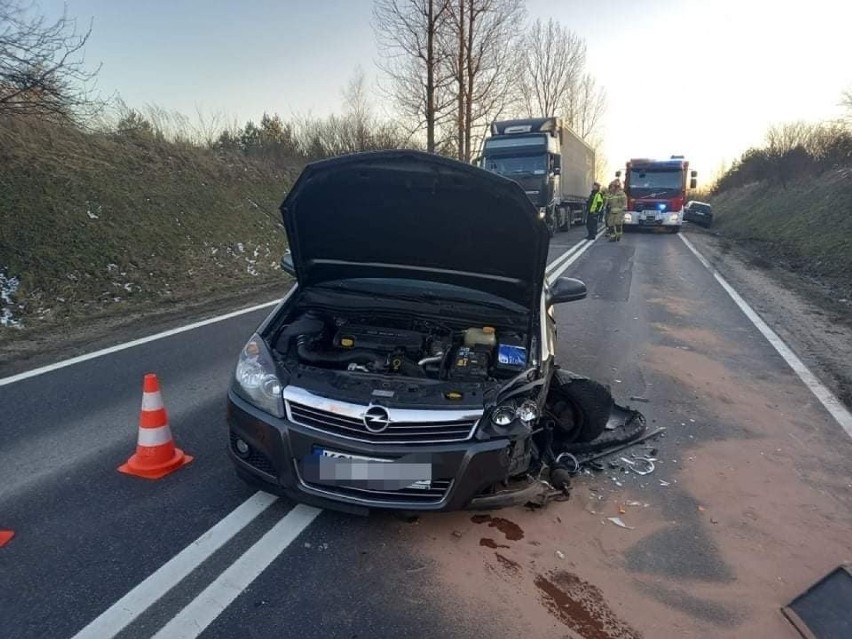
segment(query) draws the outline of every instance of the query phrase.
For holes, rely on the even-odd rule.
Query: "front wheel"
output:
[[[680,232],[681,228],[680,226],[673,226],[675,227],[670,227],[670,233],[677,234]]]

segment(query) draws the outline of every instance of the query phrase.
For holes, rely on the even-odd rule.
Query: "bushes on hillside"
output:
[[[816,176],[833,169],[852,166],[852,128],[839,123],[828,123],[812,124],[797,122],[771,128],[766,135],[766,144],[760,148],[750,148],[718,181],[712,191],[716,194],[752,183],[764,181],[773,183],[785,188],[791,179],[809,175]]]

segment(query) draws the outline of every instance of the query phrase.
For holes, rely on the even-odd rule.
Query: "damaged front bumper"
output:
[[[520,473],[510,478],[513,465],[513,444],[507,437],[482,441],[474,439],[447,444],[401,445],[378,445],[337,437],[288,420],[271,417],[231,392],[228,399],[229,455],[239,476],[266,491],[318,507],[364,515],[374,509],[406,512],[421,511],[485,510],[530,503],[541,506],[568,493],[564,481],[551,481],[552,468],[571,472],[568,464],[543,465],[532,475]],[[628,423],[636,413],[615,405],[612,410],[607,432],[612,434]]]

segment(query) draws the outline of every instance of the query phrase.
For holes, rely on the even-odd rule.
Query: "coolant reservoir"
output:
[[[472,328],[466,329],[464,336],[464,345],[468,347],[473,347],[479,345],[484,345],[492,348],[496,346],[496,341],[495,328],[487,326],[480,328]]]

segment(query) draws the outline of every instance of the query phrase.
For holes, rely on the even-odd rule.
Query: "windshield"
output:
[[[485,162],[485,168],[490,171],[503,175],[514,175],[523,174],[544,175],[547,171],[547,156],[543,155],[535,155],[533,156],[501,157],[486,157]]]
[[[353,292],[360,292],[387,297],[414,298],[430,301],[462,302],[471,304],[498,305],[510,311],[523,312],[527,309],[520,305],[499,297],[475,289],[439,282],[398,278],[353,278],[342,280],[335,280],[323,283],[320,287]]]
[[[662,191],[680,191],[683,187],[683,173],[677,170],[657,171],[632,169],[629,174],[628,186],[630,191],[637,192],[648,193]]]

